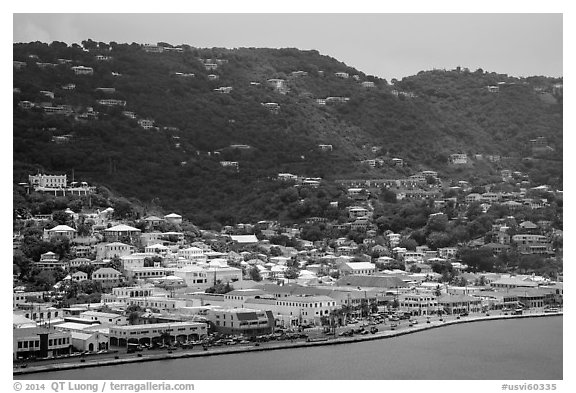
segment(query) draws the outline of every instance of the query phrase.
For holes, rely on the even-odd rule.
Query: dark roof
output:
[[[405,287],[408,285],[399,278],[394,276],[361,275],[348,275],[341,278],[336,282],[336,286],[344,286],[348,285],[358,287],[371,287],[388,288]]]
[[[238,320],[242,321],[253,320],[257,319],[257,313],[255,312],[239,312],[235,315],[237,315]]]

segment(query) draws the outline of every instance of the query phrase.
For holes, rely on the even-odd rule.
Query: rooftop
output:
[[[124,224],[120,224],[104,230],[106,232],[141,232],[141,230]]]

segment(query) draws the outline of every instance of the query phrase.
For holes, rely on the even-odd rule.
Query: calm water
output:
[[[506,379],[557,380],[562,379],[563,330],[561,317],[506,320],[457,325],[388,339],[350,344],[310,348],[300,348],[275,351],[227,355],[201,358],[168,360],[118,366],[81,369],[24,376],[28,379],[138,379],[143,377],[147,379],[214,380],[235,379],[391,379]]]

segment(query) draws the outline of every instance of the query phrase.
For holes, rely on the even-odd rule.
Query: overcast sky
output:
[[[89,38],[102,42],[153,43],[161,41],[173,44],[187,44],[197,47],[293,47],[301,49],[316,49],[322,54],[331,56],[367,74],[389,79],[413,75],[419,71],[440,68],[450,69],[459,66],[518,76],[544,75],[557,77],[563,75],[563,19],[562,14],[480,14],[476,13],[460,14],[283,14],[102,14],[45,14],[15,13],[13,17],[13,42],[28,42],[33,41],[78,43]]]

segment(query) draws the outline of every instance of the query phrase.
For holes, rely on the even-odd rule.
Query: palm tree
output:
[[[437,286],[434,291],[434,294],[436,297],[438,308],[437,307],[437,312],[440,316],[440,307],[439,298],[441,295],[441,290],[440,285],[437,285]]]

